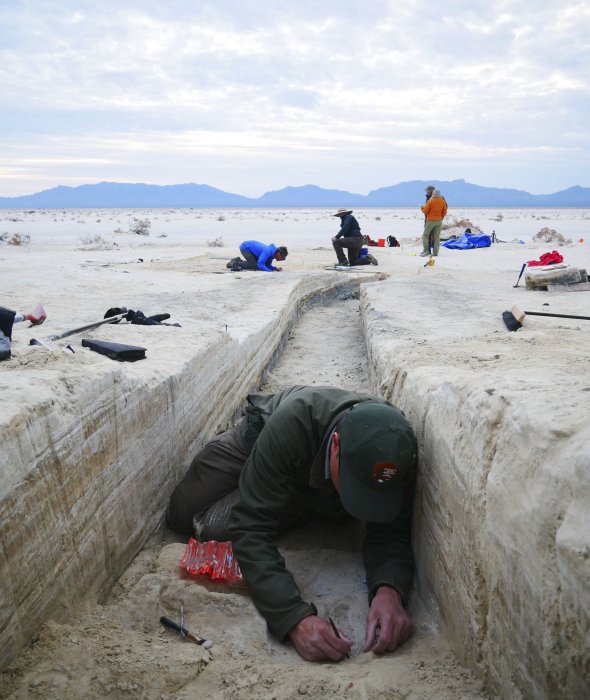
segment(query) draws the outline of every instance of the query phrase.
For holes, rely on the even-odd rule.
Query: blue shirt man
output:
[[[256,269],[266,272],[280,271],[283,269],[272,264],[273,259],[279,262],[284,261],[288,254],[287,248],[283,246],[278,247],[273,244],[267,245],[258,241],[253,240],[249,240],[241,243],[239,247],[241,255],[246,259],[238,264],[243,269]]]

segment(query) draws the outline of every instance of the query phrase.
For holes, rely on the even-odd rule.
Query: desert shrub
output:
[[[571,245],[572,242],[571,239],[567,239],[560,233],[553,229],[547,228],[549,227],[544,227],[535,234],[531,239],[535,242],[556,243],[559,245]]]
[[[444,222],[441,227],[441,230],[459,229],[462,234],[466,228],[470,228],[472,233],[481,233],[482,229],[478,226],[474,224],[468,219],[458,219],[452,215],[446,217]]]
[[[81,245],[88,246],[95,250],[106,250],[111,249],[114,247],[118,247],[116,242],[109,241],[99,234],[95,234],[94,236],[87,235],[80,238]]]
[[[207,245],[210,247],[224,247],[222,236],[220,236],[212,240],[207,240]]]
[[[222,215],[217,217],[217,221],[224,221],[226,220],[224,216],[223,217]]]
[[[3,232],[5,233],[0,234],[0,245],[4,245],[3,244],[16,246],[27,245],[30,243],[30,235],[17,232],[13,233]]]
[[[149,219],[138,219],[134,217],[130,223],[129,228],[129,232],[137,235],[150,236],[151,223]]]
[[[102,235],[98,234],[92,236],[88,235],[80,237],[80,242],[84,245],[107,243],[106,239],[104,239]]]

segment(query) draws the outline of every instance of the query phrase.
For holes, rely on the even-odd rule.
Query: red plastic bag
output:
[[[188,543],[180,566],[191,575],[206,575],[214,581],[223,581],[236,586],[245,586],[239,566],[234,556],[231,541],[221,542],[213,540],[201,542],[191,537]]]

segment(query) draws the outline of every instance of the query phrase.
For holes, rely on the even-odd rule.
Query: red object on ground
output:
[[[31,324],[31,326],[41,325],[46,319],[47,315],[42,305],[38,305],[29,313],[25,317]]]
[[[534,260],[528,261],[527,264],[529,266],[543,266],[560,263],[563,261],[563,256],[559,252],[554,250],[554,251],[545,253],[541,255],[538,261]]]
[[[181,562],[182,568],[192,575],[206,575],[214,581],[224,581],[234,585],[245,585],[239,566],[234,556],[231,542],[218,542],[214,540],[203,542],[190,538]]]

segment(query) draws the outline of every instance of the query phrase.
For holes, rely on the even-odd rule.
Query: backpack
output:
[[[389,247],[400,247],[400,243],[399,242],[394,236],[390,235],[388,235],[386,240]]]
[[[241,272],[243,268],[244,261],[239,257],[235,257],[230,260],[225,266],[233,272]]]

